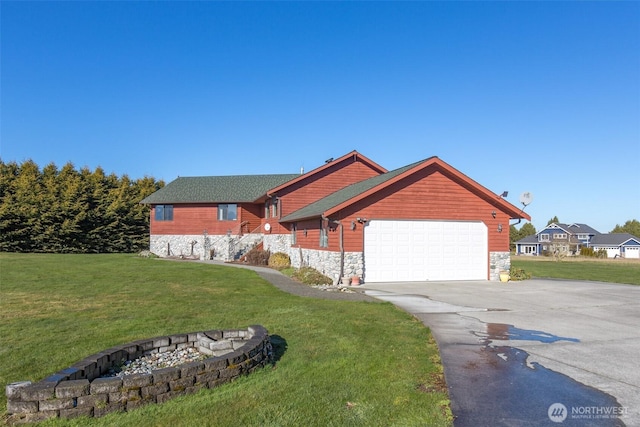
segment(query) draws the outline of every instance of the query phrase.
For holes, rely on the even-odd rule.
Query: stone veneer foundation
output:
[[[215,330],[165,336],[142,340],[104,350],[36,383],[28,381],[15,382],[6,386],[8,424],[36,422],[51,418],[71,418],[80,416],[97,417],[116,411],[128,411],[145,404],[160,403],[181,395],[192,393],[204,388],[212,388],[232,380],[241,375],[249,373],[272,362],[272,349],[267,330],[259,325],[253,325],[244,330]],[[136,374],[120,377],[103,377],[110,369],[121,365],[128,360],[134,360],[146,355],[168,351],[192,346],[210,357],[201,361],[187,363],[174,367],[155,370],[148,374]]]
[[[336,285],[341,279],[340,263],[341,253],[332,251],[305,249],[291,245],[291,236],[287,234],[259,234],[235,235],[225,236],[187,235],[176,236],[162,235],[151,235],[150,251],[161,257],[176,256],[192,257],[198,259],[215,259],[223,261],[231,261],[238,258],[238,254],[250,246],[255,242],[262,241],[265,249],[272,253],[279,252],[285,253],[290,256],[292,266],[296,268],[307,266],[314,268],[333,280]],[[366,282],[367,278],[363,252],[344,252],[342,275],[348,277],[357,276]],[[489,280],[499,281],[500,272],[510,270],[510,252],[489,252],[490,261]]]

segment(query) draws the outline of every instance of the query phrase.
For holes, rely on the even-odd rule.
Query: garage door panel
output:
[[[624,250],[624,254],[625,258],[633,259],[637,259],[640,258],[640,248],[638,247],[625,247]]]
[[[483,222],[428,221],[403,221],[371,220],[365,228],[365,281],[370,282],[394,281],[455,280],[487,280],[488,251],[487,229]]]

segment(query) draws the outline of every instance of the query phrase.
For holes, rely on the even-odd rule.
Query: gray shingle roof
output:
[[[294,221],[321,216],[324,212],[349,200],[399,175],[425,161],[423,160],[395,170],[352,184],[298,210],[281,219],[282,222]]]
[[[227,176],[183,177],[178,178],[152,194],[140,202],[144,204],[202,203],[252,202],[265,195],[267,191],[299,176],[299,174],[274,174],[270,175],[249,175]]]
[[[622,245],[622,244],[631,240],[635,240],[636,242],[640,242],[640,239],[631,234],[627,233],[610,233],[606,234],[601,234],[594,236],[590,243],[593,245],[597,245],[618,246]]]
[[[574,223],[570,224],[556,224],[574,234],[591,234],[596,235],[601,233],[586,224],[578,223]]]
[[[532,244],[539,243],[537,235],[529,235],[513,243],[518,244]]]

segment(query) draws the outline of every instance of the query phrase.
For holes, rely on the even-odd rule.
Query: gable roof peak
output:
[[[367,166],[379,174],[383,174],[387,172],[387,169],[369,159],[355,150],[354,150],[338,158],[329,158],[320,166],[308,172],[304,173],[289,181],[269,189],[267,195],[271,196],[275,193],[287,187],[309,178],[326,170],[342,162],[346,162],[350,160],[354,162],[359,161]]]
[[[433,166],[462,182],[475,192],[490,200],[515,218],[522,218],[530,220],[529,215],[523,212],[516,207],[489,190],[437,157],[433,156],[423,160],[395,169],[350,185],[329,195],[286,216],[280,221],[288,222],[315,217],[327,216],[386,187],[426,168]]]

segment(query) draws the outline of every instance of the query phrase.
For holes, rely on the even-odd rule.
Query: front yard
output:
[[[272,336],[279,359],[275,365],[255,372],[232,383],[157,405],[148,405],[129,413],[113,414],[102,418],[46,421],[43,425],[110,426],[299,426],[395,426],[451,426],[451,421],[437,348],[428,330],[419,321],[388,303],[332,301],[292,296],[273,287],[250,270],[187,262],[171,262],[128,255],[58,255],[1,253],[0,286],[0,412],[6,412],[5,384],[22,380],[37,381],[106,348],[144,338],[208,329],[241,328],[254,324],[264,325]]]

